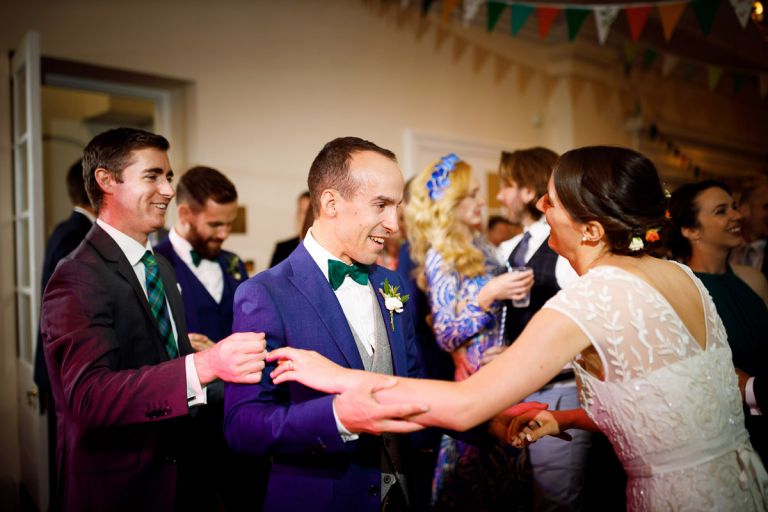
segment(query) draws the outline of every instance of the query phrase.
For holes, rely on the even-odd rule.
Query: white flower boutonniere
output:
[[[403,312],[404,303],[408,301],[409,295],[401,295],[398,291],[400,286],[391,286],[386,277],[383,285],[383,289],[379,287],[379,292],[384,299],[386,308],[390,314],[390,323],[392,331],[394,331],[394,314]]]

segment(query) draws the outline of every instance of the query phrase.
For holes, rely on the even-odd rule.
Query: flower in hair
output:
[[[660,240],[660,237],[658,232],[658,228],[654,228],[652,229],[648,229],[645,234],[645,240],[651,243],[656,242]]]
[[[641,237],[637,236],[633,236],[631,239],[629,246],[629,250],[635,252],[643,249],[644,245],[643,241],[642,241]]]
[[[426,184],[430,199],[435,200],[439,200],[444,196],[445,190],[450,184],[449,176],[459,159],[456,154],[452,153],[443,157],[435,166],[430,178]]]

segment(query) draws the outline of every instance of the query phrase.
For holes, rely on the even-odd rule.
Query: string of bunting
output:
[[[533,14],[536,18],[538,34],[541,39],[546,39],[555,20],[562,11],[565,15],[569,40],[575,39],[590,13],[594,13],[599,43],[605,44],[612,25],[622,10],[626,15],[630,31],[631,40],[627,40],[624,46],[625,72],[629,75],[640,54],[643,68],[648,71],[660,55],[662,56],[661,68],[662,76],[666,78],[681,67],[683,81],[691,81],[698,70],[705,69],[708,90],[715,91],[725,74],[731,77],[731,93],[736,95],[751,78],[756,84],[761,98],[768,97],[768,73],[749,72],[736,69],[726,70],[721,67],[688,60],[682,61],[678,56],[650,47],[643,48],[637,43],[654,7],[658,11],[666,41],[670,40],[680,18],[689,4],[693,10],[703,33],[708,36],[721,0],[664,0],[657,2],[642,3],[590,4],[540,3],[534,4],[501,0],[442,0],[440,16],[443,22],[449,22],[457,9],[461,6],[461,20],[468,26],[484,5],[487,9],[486,30],[490,32],[495,30],[504,12],[510,10],[510,34],[516,36]],[[740,25],[745,29],[749,21],[754,0],[728,0]],[[426,17],[433,4],[433,0],[421,0],[421,14]],[[411,0],[400,0],[401,8],[407,8]]]
[[[663,147],[667,153],[671,154],[678,159],[680,167],[685,169],[691,173],[695,179],[711,178],[713,174],[706,171],[691,158],[688,154],[684,152],[676,142],[664,134],[660,133],[656,124],[649,125],[648,135],[651,141],[655,141]]]
[[[592,4],[540,3],[513,2],[496,0],[463,0],[462,20],[466,25],[473,20],[483,3],[487,9],[487,28],[489,32],[494,30],[505,10],[510,8],[511,34],[516,36],[533,13],[537,21],[538,34],[541,39],[546,39],[553,23],[561,11],[565,14],[569,40],[574,41],[590,12],[594,14],[599,42],[605,44],[611,27],[621,11],[625,13],[629,25],[631,37],[634,41],[638,40],[654,7],[658,10],[666,40],[669,41],[686,7],[690,5],[693,9],[700,27],[705,37],[710,32],[720,0],[676,0],[642,3]],[[747,26],[751,13],[754,0],[728,0],[738,21],[743,29]],[[448,21],[462,0],[443,0],[441,14],[443,21]],[[426,15],[433,4],[433,0],[421,0],[421,15]],[[406,7],[409,0],[402,0],[401,4]]]

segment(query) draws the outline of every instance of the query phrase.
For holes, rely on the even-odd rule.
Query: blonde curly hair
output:
[[[436,199],[431,199],[427,185],[438,162],[432,163],[411,181],[409,188],[409,199],[405,209],[405,220],[407,227],[407,236],[410,243],[410,255],[416,265],[414,276],[420,288],[426,289],[426,280],[424,267],[427,251],[433,247],[460,274],[467,277],[474,277],[485,273],[483,252],[473,244],[473,237],[459,228],[455,212],[460,202],[470,194],[472,169],[465,161],[458,161],[449,175],[449,185],[445,188],[443,197]]]

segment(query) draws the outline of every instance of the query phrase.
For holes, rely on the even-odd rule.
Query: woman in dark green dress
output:
[[[689,266],[704,284],[711,296],[725,327],[745,404],[745,422],[754,447],[764,461],[768,463],[768,406],[760,407],[759,383],[768,376],[768,283],[760,271],[751,267],[728,264],[728,257],[731,250],[744,242],[741,233],[741,215],[736,208],[728,185],[711,180],[682,186],[672,196],[670,207],[672,229],[668,230],[668,246],[675,258]]]

